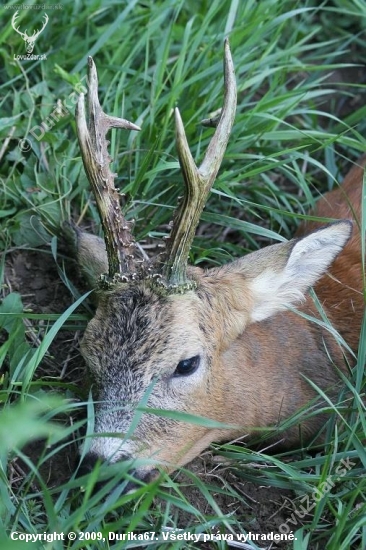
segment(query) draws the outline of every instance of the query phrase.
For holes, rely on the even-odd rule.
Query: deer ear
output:
[[[238,337],[249,323],[261,321],[293,305],[300,303],[311,286],[323,275],[350,238],[352,230],[352,223],[348,221],[340,221],[322,228],[302,238],[266,247],[220,268],[212,268],[202,277],[200,291],[212,305],[211,309],[214,316],[214,325],[221,327],[221,339],[225,346]]]
[[[252,307],[250,315],[250,321],[261,321],[280,311],[285,309],[289,306],[300,302],[304,299],[304,295],[326,271],[350,238],[352,231],[352,223],[348,221],[341,221],[332,224],[318,230],[300,239],[295,239],[284,244],[276,245],[277,253],[268,258],[267,265],[249,282],[249,290],[252,300]],[[248,257],[253,256],[251,261],[255,262],[255,253]],[[283,252],[287,252],[287,257],[284,258]]]
[[[82,271],[85,276],[90,287],[94,288],[100,276],[104,273],[108,273],[108,259],[104,240],[101,238],[83,231],[75,225],[66,221],[63,225],[63,232]]]

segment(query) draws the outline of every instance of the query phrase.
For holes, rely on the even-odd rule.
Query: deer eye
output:
[[[174,376],[185,376],[193,374],[197,369],[200,363],[200,357],[201,356],[197,355],[193,357],[188,359],[181,360],[178,364],[176,369],[174,373]]]

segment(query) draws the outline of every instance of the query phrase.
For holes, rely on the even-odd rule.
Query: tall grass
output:
[[[3,252],[0,267],[3,300],[0,308],[1,346],[0,479],[0,548],[32,548],[31,543],[10,542],[9,531],[28,533],[75,532],[101,533],[108,540],[108,532],[141,533],[179,527],[183,514],[190,533],[244,533],[251,530],[246,497],[238,490],[242,480],[293,492],[290,500],[285,500],[287,524],[297,537],[288,548],[341,550],[366,548],[366,477],[364,373],[366,350],[366,319],[363,326],[357,363],[338,402],[326,404],[333,414],[326,428],[326,445],[310,455],[306,450],[274,456],[246,449],[234,442],[217,448],[235,476],[222,483],[187,471],[185,480],[166,476],[127,495],[121,494],[129,472],[102,466],[82,483],[72,477],[53,487],[45,475],[49,461],[72,455],[84,436],[92,431],[93,407],[88,401],[89,426],[84,425],[86,397],[76,383],[44,375],[43,363],[58,331],[82,329],[89,314],[78,307],[84,298],[71,298],[66,313],[26,312],[20,295],[12,291],[5,265],[17,249],[44,247],[56,255],[55,237],[60,237],[61,222],[72,218],[98,230],[98,219],[83,170],[76,138],[73,107],[85,75],[88,55],[95,57],[104,111],[129,119],[142,127],[141,133],[112,132],[110,148],[119,185],[126,194],[126,217],[135,219],[135,236],[153,243],[164,235],[182,185],[174,143],[173,107],[179,105],[195,160],[201,158],[213,131],[198,124],[221,106],[223,38],[229,36],[237,74],[239,97],[236,122],[224,162],[206,208],[191,254],[191,262],[220,264],[277,239],[288,239],[320,193],[337,186],[350,163],[366,150],[364,68],[366,5],[362,0],[307,1],[245,0],[152,0],[120,2],[65,0],[62,9],[49,11],[49,23],[36,42],[35,52],[48,55],[45,61],[18,61],[15,56],[26,53],[23,40],[9,25],[16,1],[2,7],[0,129],[4,145],[1,150],[0,239]],[[37,542],[33,548],[195,548],[190,541],[114,541],[92,540]],[[22,29],[40,24],[43,11],[20,10],[19,24]],[[185,484],[195,486],[210,511],[185,497]],[[97,476],[110,480],[98,494],[91,494]],[[31,459],[24,444],[39,444],[39,454]],[[222,496],[235,503],[234,513],[220,507]],[[342,460],[348,466],[337,481],[331,486]],[[248,541],[242,548],[264,548],[266,544]],[[226,549],[226,542],[210,542],[211,548]],[[309,502],[307,513],[295,513]],[[49,115],[62,112],[57,121]],[[39,338],[29,339],[29,330]],[[365,236],[365,214],[362,229]]]

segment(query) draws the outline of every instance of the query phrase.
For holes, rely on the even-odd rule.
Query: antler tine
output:
[[[179,110],[175,109],[176,129],[176,141],[179,160],[185,184],[185,195],[181,204],[175,213],[172,230],[168,239],[163,273],[169,285],[182,288],[191,286],[186,274],[189,252],[200,217],[222,161],[227,145],[235,116],[237,96],[236,89],[235,73],[228,40],[225,43],[224,66],[224,78],[225,84],[224,103],[220,119],[215,132],[211,140],[202,163],[198,169],[190,151]]]
[[[42,32],[47,24],[49,19],[48,15],[45,12],[44,14],[44,22],[41,29],[38,31],[34,31],[34,32],[36,35],[37,36],[42,33]]]
[[[20,16],[18,10],[17,10],[14,14],[12,18],[12,25],[15,31],[23,37],[27,36],[26,32],[19,31],[19,28],[15,27],[15,26],[17,19],[19,19]]]
[[[89,68],[88,75],[89,92],[88,97],[88,123],[85,114],[85,105],[84,94],[80,94],[76,109],[76,123],[78,136],[85,172],[93,190],[103,229],[108,259],[109,271],[109,277],[113,278],[116,274],[131,273],[134,269],[134,258],[133,251],[135,244],[131,230],[131,222],[127,222],[122,214],[119,201],[120,195],[114,185],[114,179],[117,175],[112,173],[109,166],[112,160],[107,149],[109,143],[106,139],[107,132],[112,128],[122,128],[130,130],[140,130],[140,128],[129,121],[105,114],[100,105],[98,95],[98,81],[96,68],[93,59],[89,56],[88,61]]]

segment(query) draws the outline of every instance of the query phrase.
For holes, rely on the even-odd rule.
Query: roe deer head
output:
[[[149,261],[140,256],[131,232],[131,224],[122,216],[118,193],[114,186],[105,136],[111,127],[139,129],[127,121],[106,115],[99,106],[97,75],[93,60],[89,57],[89,121],[85,116],[84,97],[80,97],[77,109],[78,134],[85,169],[94,192],[104,231],[105,241],[75,229],[79,259],[93,281],[99,277],[98,307],[84,334],[81,348],[94,382],[96,405],[95,435],[83,463],[83,472],[90,470],[98,459],[115,462],[133,458],[151,458],[150,464],[134,469],[135,478],[146,480],[156,473],[156,464],[170,471],[190,461],[211,443],[254,434],[261,428],[273,429],[317,396],[308,379],[325,391],[335,389],[339,378],[337,368],[345,369],[344,351],[327,329],[288,309],[292,305],[300,305],[300,312],[316,317],[318,312],[308,291],[313,285],[327,316],[352,349],[356,351],[363,311],[362,278],[359,223],[362,167],[355,167],[347,177],[343,187],[323,197],[314,215],[340,220],[323,227],[301,227],[302,234],[290,241],[269,246],[223,266],[206,269],[188,266],[188,255],[200,216],[224,156],[236,110],[236,87],[232,58],[226,41],[224,61],[225,92],[222,113],[201,165],[197,167],[190,152],[179,111],[175,111],[177,151],[185,185],[185,195],[176,212],[164,255]],[[273,435],[273,439],[288,447],[314,436],[325,418],[317,415],[303,421],[301,425]],[[192,416],[180,419],[166,411],[175,411],[206,418],[210,422],[192,423]],[[145,407],[132,433],[137,406],[142,403]]]

